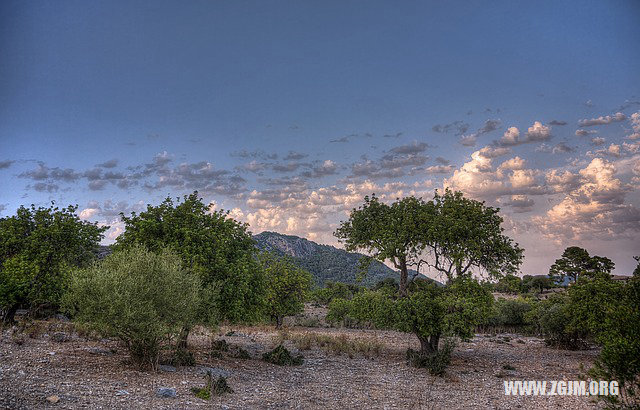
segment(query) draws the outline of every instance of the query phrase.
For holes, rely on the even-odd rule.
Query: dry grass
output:
[[[291,341],[299,350],[309,350],[314,347],[318,347],[330,353],[338,355],[347,354],[351,359],[357,355],[362,355],[368,358],[380,355],[383,349],[384,344],[376,338],[350,338],[344,334],[334,335],[312,332],[293,332],[286,330],[279,332],[275,339],[276,343],[281,343],[287,340]]]

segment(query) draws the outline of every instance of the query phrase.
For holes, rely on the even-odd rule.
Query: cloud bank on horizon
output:
[[[350,4],[312,9],[294,2],[285,8],[254,3],[250,15],[238,5],[164,5],[153,9],[128,4],[128,19],[117,13],[117,6],[96,3],[81,9],[63,1],[56,6],[5,2],[0,13],[12,22],[0,52],[8,58],[0,67],[0,138],[0,216],[12,215],[20,204],[78,203],[81,218],[111,226],[106,241],[111,242],[123,231],[119,216],[195,190],[216,209],[228,209],[232,217],[248,223],[254,233],[271,230],[336,245],[332,232],[372,192],[387,202],[410,194],[430,198],[435,189],[451,188],[502,209],[505,231],[526,249],[523,274],[543,274],[565,246],[577,245],[615,261],[619,275],[631,272],[640,239],[640,107],[637,69],[640,65],[640,29],[632,16],[640,17],[638,3],[620,2],[615,8],[593,5],[577,11],[550,2],[537,4],[549,13],[545,21],[528,18],[529,9],[502,2],[498,13],[467,6],[451,9],[443,5],[392,7],[380,1],[366,13]],[[564,42],[545,41],[562,31]]]

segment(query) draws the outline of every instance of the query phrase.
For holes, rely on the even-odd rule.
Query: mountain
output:
[[[352,253],[327,245],[321,245],[303,238],[291,235],[285,235],[274,232],[265,231],[253,237],[259,249],[277,254],[290,256],[296,265],[308,271],[312,274],[317,285],[322,286],[328,281],[363,285],[368,286],[386,278],[393,278],[397,280],[399,276],[397,272],[385,265],[377,261],[372,261],[367,274],[359,284],[356,280],[359,259],[364,255],[357,253]]]

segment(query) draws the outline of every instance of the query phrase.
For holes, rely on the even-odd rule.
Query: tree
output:
[[[382,262],[389,260],[400,273],[399,293],[403,296],[407,296],[408,266],[413,263],[417,263],[418,256],[425,246],[421,236],[424,231],[425,212],[433,205],[411,196],[400,199],[389,205],[382,203],[374,194],[370,197],[365,195],[363,206],[352,210],[349,220],[341,223],[334,235],[340,240],[345,242],[345,249],[350,252],[362,250],[370,254],[372,258]]]
[[[523,259],[523,250],[507,236],[503,235],[502,222],[498,209],[486,206],[481,202],[466,198],[459,192],[453,192],[447,189],[441,196],[436,190],[433,201],[427,201],[411,196],[399,199],[390,205],[383,204],[375,195],[365,198],[365,203],[360,208],[352,210],[349,220],[342,223],[334,235],[344,242],[348,251],[363,250],[379,261],[390,260],[400,271],[399,295],[407,296],[408,267],[413,266],[419,271],[423,264],[445,275],[449,281],[461,276],[471,276],[472,272],[485,273],[493,277],[516,272]]]
[[[587,250],[575,246],[565,248],[561,257],[554,262],[549,271],[549,277],[558,276],[562,279],[569,277],[571,281],[575,282],[583,275],[589,276],[602,275],[609,276],[614,267],[614,263],[609,258],[596,256],[591,257]]]
[[[265,277],[267,285],[266,298],[267,312],[276,321],[276,330],[281,328],[284,316],[294,315],[303,311],[305,301],[311,286],[312,281],[312,277],[310,273],[296,266],[286,257],[276,257],[268,253],[264,253],[260,255],[260,260],[265,273]]]
[[[396,297],[383,290],[366,290],[355,295],[352,300],[335,299],[330,305],[329,317],[334,321],[350,318],[383,329],[393,329],[405,332],[414,333],[420,342],[422,356],[431,356],[438,353],[441,338],[445,336],[456,336],[466,340],[472,337],[474,327],[482,323],[489,315],[493,299],[490,293],[473,278],[461,277],[443,287],[438,287],[435,283],[424,280],[413,281],[409,289],[409,295],[405,297]]]
[[[634,256],[634,258],[638,263],[636,267],[633,272],[633,276],[638,277],[640,277],[640,256]]]
[[[638,408],[640,404],[640,278],[635,276],[625,283],[620,281],[615,281],[606,276],[595,276],[582,279],[568,289],[572,321],[571,326],[575,329],[587,329],[602,347],[601,351],[590,374],[594,379],[619,381],[621,395],[602,397],[618,408]]]
[[[149,251],[141,245],[134,245],[126,249],[117,251],[101,261],[87,268],[74,272],[69,291],[65,296],[64,303],[76,321],[105,336],[118,338],[126,346],[135,362],[142,367],[156,368],[162,343],[174,339],[182,329],[194,323],[199,301],[200,281],[196,274],[183,269],[181,258],[172,250],[162,250],[157,254]]]
[[[495,290],[499,292],[511,294],[519,294],[522,289],[522,285],[523,281],[518,277],[514,275],[509,274],[499,279],[499,280],[495,285]]]
[[[138,215],[134,212],[128,217],[121,213],[121,218],[125,225],[125,231],[117,238],[116,249],[123,249],[139,243],[155,252],[165,248],[171,249],[180,256],[186,269],[198,274],[202,285],[202,302],[199,316],[202,323],[216,324],[222,321],[237,322],[255,322],[263,318],[265,289],[264,276],[257,260],[255,244],[248,230],[248,225],[240,223],[229,217],[228,212],[222,211],[212,211],[195,192],[174,202],[169,196],[158,206],[148,205],[146,210]],[[181,345],[186,348],[186,339],[189,329],[184,329]]]
[[[441,195],[436,191],[433,201],[434,216],[430,216],[428,211],[423,213],[428,218],[419,226],[426,229],[422,234],[429,258],[420,260],[444,275],[449,281],[462,276],[471,276],[471,272],[484,273],[491,277],[499,277],[503,275],[517,273],[523,258],[523,250],[511,239],[503,234],[502,221],[498,208],[488,207],[482,202],[467,198],[460,192],[453,192],[448,189]]]
[[[524,275],[522,282],[522,291],[525,292],[533,291],[539,293],[543,292],[543,290],[553,288],[554,286],[553,280],[548,276],[540,275],[533,276],[529,275]]]
[[[95,224],[80,220],[76,214],[77,206],[70,206],[61,209],[52,204],[49,208],[41,207],[37,208],[33,205],[29,208],[22,206],[18,209],[16,215],[0,219],[0,309],[4,310],[3,322],[13,322],[15,313],[20,306],[25,306],[32,310],[41,307],[57,307],[66,288],[70,271],[75,267],[86,266],[95,256],[94,252],[108,227],[99,227]]]

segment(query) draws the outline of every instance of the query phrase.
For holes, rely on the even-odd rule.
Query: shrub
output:
[[[584,347],[587,334],[587,330],[583,328],[578,328],[572,325],[572,321],[574,317],[570,303],[567,295],[557,295],[534,306],[535,307],[525,314],[525,320],[531,323],[544,338],[546,343],[551,346],[569,349],[577,349]]]
[[[507,327],[510,326],[521,327],[529,324],[526,318],[527,313],[532,310],[536,302],[529,300],[520,298],[516,299],[499,299],[494,303],[491,315],[488,319],[487,324],[491,326]]]
[[[263,360],[270,363],[282,366],[286,365],[288,366],[297,365],[302,365],[304,358],[302,355],[293,356],[284,346],[280,344],[276,348],[269,352],[263,353]]]
[[[452,339],[447,339],[439,350],[433,353],[429,354],[420,351],[416,351],[412,349],[408,349],[406,355],[408,364],[414,367],[428,369],[429,373],[435,376],[442,376],[445,372],[451,361],[451,355],[455,347],[455,344]]]
[[[135,362],[142,367],[156,368],[161,345],[177,336],[181,329],[193,322],[198,303],[199,281],[197,277],[182,269],[179,257],[170,251],[155,254],[140,246],[133,247],[116,252],[103,260],[86,269],[77,271],[73,275],[70,288],[65,299],[65,305],[79,323],[106,336],[117,338],[125,344]]]

